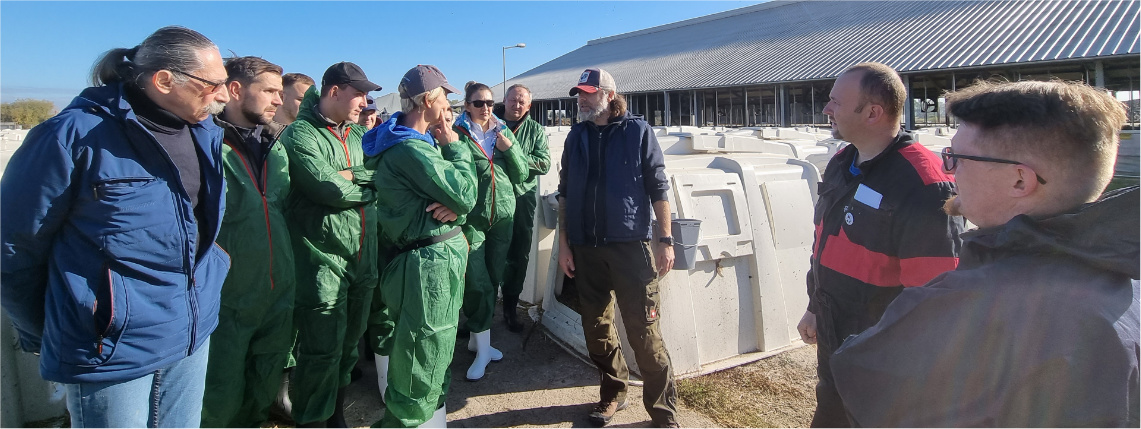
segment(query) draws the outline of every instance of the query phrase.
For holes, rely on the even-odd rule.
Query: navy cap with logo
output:
[[[614,81],[610,74],[604,70],[599,68],[591,68],[585,70],[581,75],[577,86],[573,87],[568,93],[572,96],[577,95],[579,91],[590,93],[594,93],[601,89],[607,90],[612,92],[616,92],[616,86]]]
[[[376,104],[374,98],[366,94],[366,106],[362,111],[362,112],[366,112],[372,110],[374,111],[377,110]]]
[[[460,91],[448,83],[442,72],[436,67],[432,65],[419,65],[409,70],[403,77],[399,88],[400,98],[409,99],[417,95],[433,90],[438,87],[442,87],[449,93],[454,93],[458,94]]]
[[[322,88],[331,85],[343,85],[347,84],[358,90],[365,92],[378,91],[382,89],[380,86],[368,80],[365,74],[361,68],[355,64],[350,62],[340,62],[329,67],[324,74],[322,78]]]

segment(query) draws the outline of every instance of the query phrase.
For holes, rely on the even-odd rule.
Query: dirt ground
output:
[[[477,382],[466,382],[464,375],[475,354],[466,350],[464,338],[457,344],[452,366],[452,381],[447,403],[448,427],[591,427],[587,416],[598,397],[598,377],[595,368],[566,351],[540,329],[533,334],[524,350],[521,343],[527,331],[518,334],[507,331],[498,315],[492,329],[492,344],[504,353],[504,360],[488,365],[485,377]],[[815,382],[815,347],[803,347],[755,363],[679,382],[679,421],[683,427],[807,427],[815,403],[812,388]],[[380,419],[385,411],[376,387],[375,366],[362,360],[363,377],[349,386],[345,417],[351,427],[368,427]],[[641,387],[630,386],[629,407],[617,414],[608,427],[651,427],[651,422],[641,403]],[[270,420],[268,427],[285,427],[289,422]],[[532,323],[525,320],[528,330]]]

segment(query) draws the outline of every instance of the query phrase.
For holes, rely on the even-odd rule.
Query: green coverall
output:
[[[210,349],[202,414],[202,427],[259,427],[266,419],[282,378],[281,373],[292,347],[293,314],[295,283],[294,256],[284,212],[290,187],[289,160],[285,148],[276,141],[285,125],[274,123],[264,126],[258,142],[270,142],[262,157],[253,155],[235,127],[216,118],[216,122],[225,130],[222,149],[224,176],[226,181],[226,207],[217,242],[231,257],[232,265],[222,289],[219,323],[211,338],[217,346]]]
[[[460,136],[460,142],[467,146],[473,155],[472,172],[477,179],[477,202],[462,229],[471,246],[466,274],[466,282],[464,290],[463,311],[467,318],[465,325],[470,332],[483,332],[491,327],[499,285],[503,283],[503,274],[511,238],[516,199],[513,187],[522,182],[529,172],[523,152],[514,144],[506,152],[493,147],[491,154],[485,153],[466,127],[465,114],[456,123],[454,129]],[[516,138],[512,132],[504,126],[504,134],[514,143]]]
[[[372,172],[364,168],[361,140],[365,128],[355,124],[332,124],[316,111],[319,101],[318,86],[314,85],[306,93],[300,107],[298,119],[285,129],[280,138],[290,156],[290,172],[294,189],[290,196],[288,213],[296,260],[298,286],[296,294],[295,325],[298,331],[296,366],[291,373],[290,381],[294,420],[298,425],[327,420],[333,414],[339,388],[346,387],[350,381],[350,372],[358,358],[357,345],[365,330],[372,294],[378,282],[377,258],[375,193],[371,186]],[[353,180],[344,179],[338,172],[351,169]]]
[[[389,316],[395,323],[390,345],[389,385],[385,393],[387,413],[377,425],[381,427],[416,427],[426,422],[444,403],[450,377],[450,366],[455,343],[468,247],[461,233],[447,240],[408,251],[393,250],[391,259],[383,271],[380,288]],[[397,249],[403,249],[416,242],[450,232],[464,222],[475,203],[475,180],[471,173],[472,156],[467,146],[456,142],[433,147],[426,136],[410,137],[406,128],[402,135],[383,131],[378,134],[388,138],[381,152],[369,156],[365,164],[376,172],[377,208],[382,240]],[[455,221],[444,224],[436,220],[425,209],[435,201],[443,204],[460,216]],[[390,129],[403,114],[398,114],[380,126]]]
[[[532,243],[533,231],[538,200],[537,189],[538,178],[548,173],[551,163],[547,135],[543,126],[531,118],[528,112],[512,131],[516,137],[516,144],[527,162],[527,175],[521,183],[515,186],[516,208],[513,219],[513,229],[511,241],[506,258],[506,267],[504,273],[503,294],[505,303],[518,303],[518,298],[523,289]]]

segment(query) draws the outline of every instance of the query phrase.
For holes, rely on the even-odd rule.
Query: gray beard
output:
[[[225,104],[217,101],[215,101],[206,106],[204,110],[207,114],[216,116],[220,114],[225,109]]]
[[[605,106],[599,106],[594,109],[586,111],[582,110],[579,110],[578,115],[578,121],[583,122],[593,121],[599,117],[605,110]]]

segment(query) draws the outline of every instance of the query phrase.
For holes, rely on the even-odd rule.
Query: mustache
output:
[[[203,108],[204,112],[210,115],[218,115],[222,112],[225,107],[225,103],[214,101],[209,104]]]

